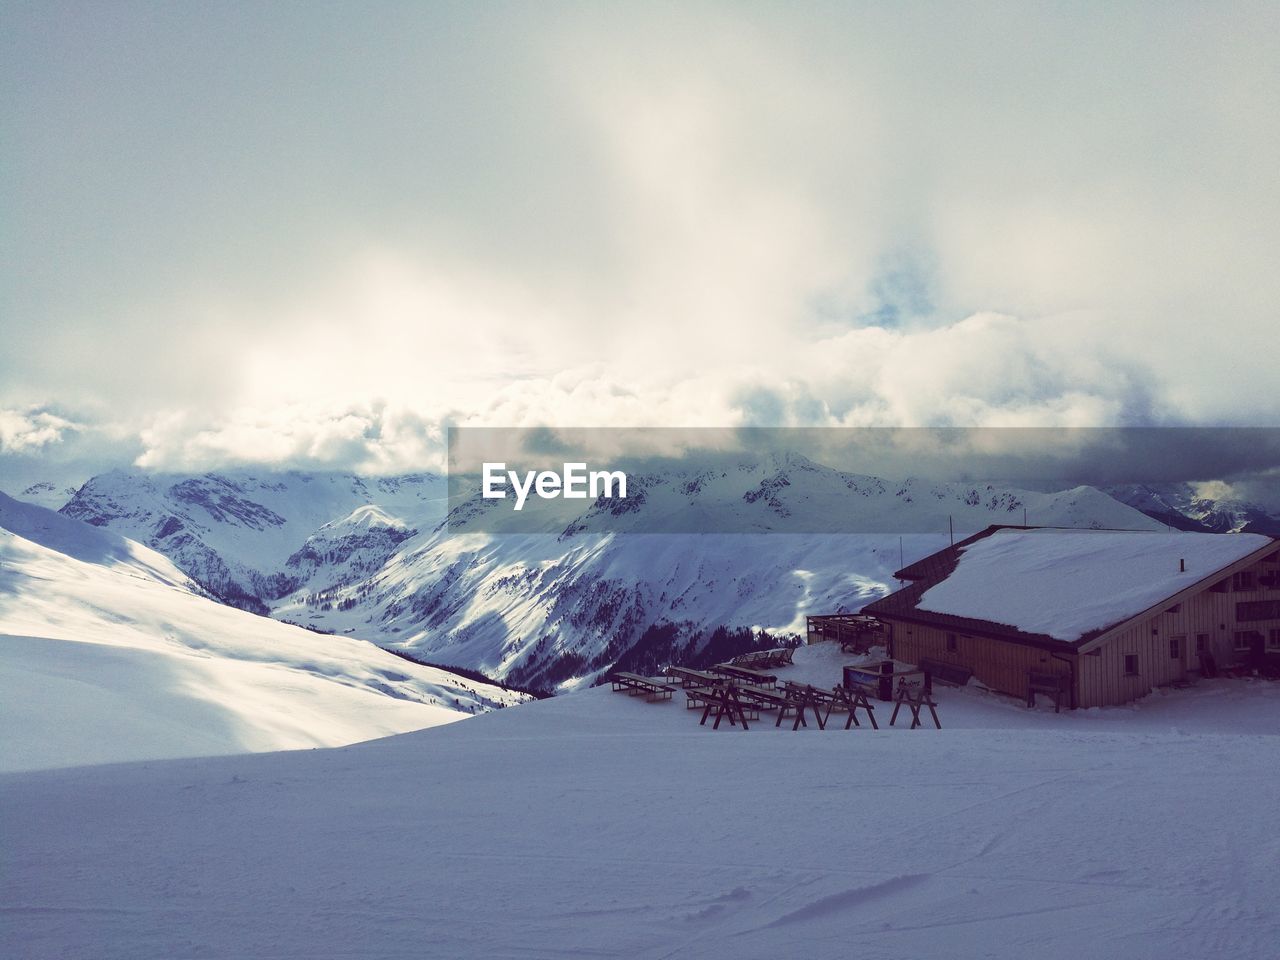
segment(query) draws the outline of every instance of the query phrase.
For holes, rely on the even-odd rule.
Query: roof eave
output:
[[[978,621],[982,623],[989,623],[994,627],[1004,627],[1000,632],[975,629],[969,625],[952,624],[924,612],[924,616],[915,616],[894,611],[875,615],[882,620],[895,620],[957,633],[966,636],[973,636],[1062,653],[1074,653],[1077,649],[1075,642],[1057,639],[1049,636],[1021,633],[1012,634],[1005,632],[1014,628],[988,621]]]

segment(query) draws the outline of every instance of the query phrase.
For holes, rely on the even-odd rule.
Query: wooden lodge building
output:
[[[1024,699],[1051,674],[1067,704],[1083,707],[1124,704],[1153,690],[1214,669],[1280,664],[1280,541],[1256,534],[1171,533],[994,526],[896,572],[908,585],[863,609],[887,627],[890,656],[898,661],[954,665],[994,690]]]

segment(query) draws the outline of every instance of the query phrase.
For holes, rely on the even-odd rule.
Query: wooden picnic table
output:
[[[846,731],[851,726],[860,726],[856,713],[858,709],[864,709],[873,729],[878,730],[878,726],[874,713],[874,707],[870,702],[865,690],[859,687],[850,689],[841,685],[833,688],[832,693],[832,701],[828,709],[827,716],[828,720],[832,709],[844,709],[848,711],[848,715],[845,727]]]
[[[913,684],[905,681],[900,681],[895,701],[894,709],[890,719],[890,726],[893,726],[900,709],[905,704],[910,710],[912,714],[912,722],[909,729],[914,729],[923,726],[920,716],[921,709],[927,706],[936,728],[941,730],[941,725],[936,711],[936,704],[932,697],[931,692],[922,684]]]
[[[736,680],[726,681],[731,683],[740,690],[754,695],[758,695],[767,698],[776,698],[785,695],[781,685],[769,684],[758,685]]]
[[[776,687],[762,687],[740,684],[733,684],[742,698],[755,703],[763,710],[770,710],[785,706],[788,702],[784,693]]]
[[[719,678],[713,673],[683,666],[671,665],[666,668],[665,673],[669,678],[680,680],[683,687],[687,688],[695,686],[710,686],[719,682]]]
[[[786,682],[783,693],[786,703],[780,711],[775,726],[779,726],[788,712],[794,714],[793,731],[798,730],[800,726],[808,726],[804,716],[806,710],[810,710],[820,730],[825,728],[825,718],[820,711],[820,706],[830,698],[829,694],[810,685]]]
[[[779,710],[774,726],[778,727],[789,714],[793,719],[793,731],[808,725],[805,714],[808,710],[820,729],[824,729],[832,711],[843,710],[849,712],[844,729],[861,725],[856,714],[859,709],[864,710],[873,729],[878,729],[873,707],[863,691],[837,687],[829,691],[806,684],[786,683],[782,688],[749,686],[729,680],[705,686],[694,686],[685,689],[687,709],[702,709],[701,726],[715,713],[713,729],[717,729],[721,719],[728,717],[731,725],[742,722],[745,730],[748,719],[758,719],[760,710]]]
[[[707,686],[695,686],[684,689],[687,709],[702,709],[709,699],[715,699],[710,695],[724,687],[725,683],[718,682]]]
[[[671,699],[676,688],[668,684],[657,681],[630,672],[618,672],[611,675],[612,689],[616,692],[627,692],[629,696],[635,696],[644,695],[649,702]]]
[[[758,684],[775,684],[778,676],[757,670],[728,663],[722,663],[709,668],[712,672],[735,679],[746,680]]]
[[[722,718],[727,717],[731,726],[740,723],[744,731],[748,730],[748,714],[753,719],[758,719],[759,714],[750,703],[745,703],[732,683],[708,688],[701,688],[698,694],[705,704],[699,725],[705,725],[707,720],[714,711],[715,717],[712,729],[718,729]],[[686,691],[687,697],[691,691]]]

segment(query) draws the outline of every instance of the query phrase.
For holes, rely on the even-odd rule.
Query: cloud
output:
[[[12,454],[31,455],[39,453],[49,446],[62,443],[66,436],[84,429],[83,425],[78,424],[46,410],[36,409],[17,410],[13,409],[0,409],[0,454]]]
[[[422,470],[444,470],[443,425],[400,407],[377,405],[321,410],[296,405],[263,411],[237,410],[233,416],[202,424],[192,423],[188,413],[162,417],[140,431],[145,450],[134,463],[145,469],[176,471],[206,470],[219,467],[257,465],[273,468],[335,469],[368,474],[396,474]]]
[[[798,16],[787,8],[694,4],[632,12],[575,6],[544,11],[416,8],[389,19],[265,10],[275,29],[249,32],[216,10],[112,21],[113,56],[98,48],[92,10],[67,27],[16,17],[15,207],[5,226],[6,351],[0,357],[0,404],[23,410],[39,397],[95,412],[87,421],[142,442],[144,465],[263,463],[389,469],[436,462],[442,424],[563,425],[1274,423],[1274,321],[1280,282],[1270,262],[1280,241],[1280,185],[1274,177],[1274,7],[1202,10],[1192,31],[1174,13],[1033,8],[832,7]],[[207,40],[176,68],[170,51],[187,48],[194,16]],[[81,150],[65,152],[65,129],[77,129]]]
[[[1238,500],[1258,505],[1273,513],[1280,512],[1280,465],[1274,465],[1268,470],[1259,471],[1256,475],[1242,477],[1229,483],[1218,480],[1211,480],[1193,485],[1196,496],[1217,500]]]

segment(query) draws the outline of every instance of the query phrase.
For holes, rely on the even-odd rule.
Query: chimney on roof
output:
[[[1186,572],[1186,565],[1185,558],[1180,558],[1180,572]]]

